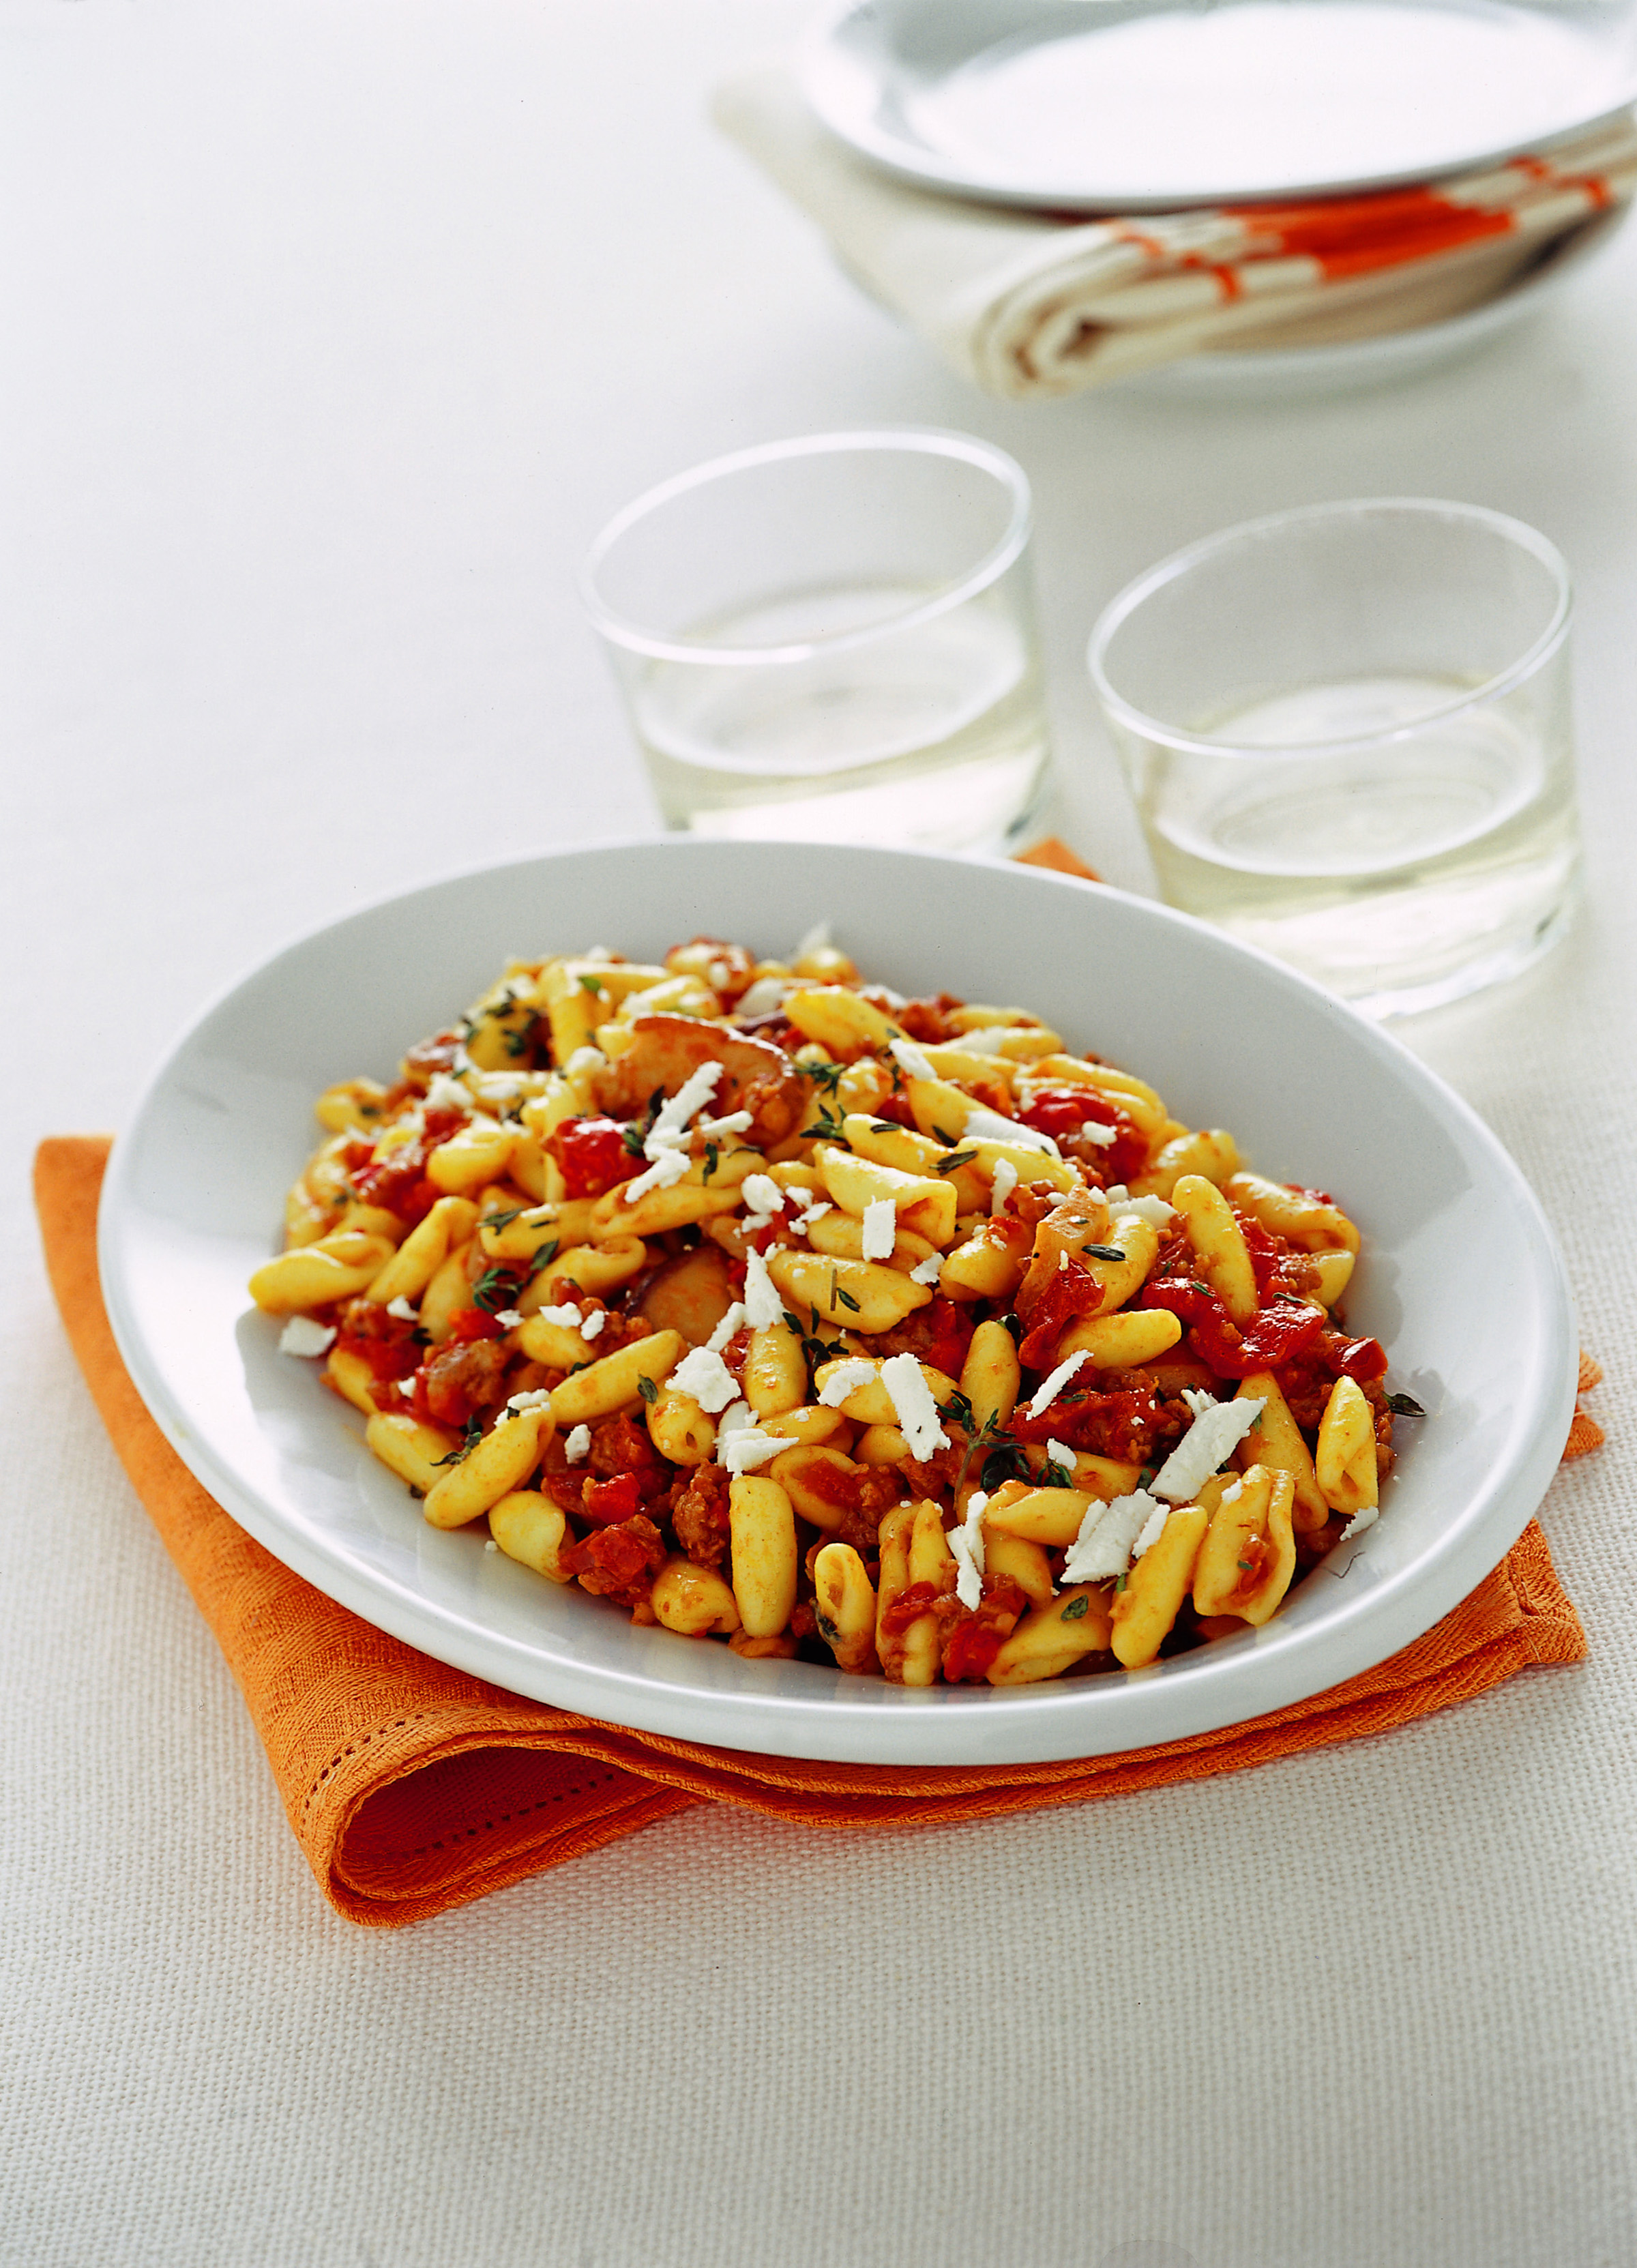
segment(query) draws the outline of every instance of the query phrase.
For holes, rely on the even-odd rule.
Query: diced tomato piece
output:
[[[1293,1301],[1277,1300],[1261,1310],[1255,1321],[1242,1330],[1234,1325],[1220,1299],[1193,1280],[1172,1278],[1147,1284],[1139,1298],[1142,1307],[1169,1309],[1188,1324],[1190,1348],[1220,1378],[1239,1378],[1288,1362],[1316,1342],[1328,1322],[1324,1309]]]
[[[646,1160],[639,1154],[633,1154],[625,1139],[627,1129],[623,1123],[603,1116],[565,1119],[546,1138],[545,1146],[563,1173],[566,1196],[571,1198],[594,1198],[644,1171]]]
[[[1019,1348],[1020,1361],[1025,1368],[1042,1369],[1047,1366],[1060,1335],[1070,1321],[1095,1312],[1102,1301],[1103,1289],[1082,1262],[1071,1256],[1066,1265],[1048,1277],[1043,1291],[1031,1304],[1024,1319],[1029,1329]]]
[[[588,1479],[583,1484],[582,1502],[583,1516],[597,1528],[616,1527],[631,1519],[641,1510],[641,1485],[637,1473],[629,1471],[606,1480]]]
[[[1027,1109],[1018,1114],[1023,1123],[1062,1143],[1089,1124],[1113,1130],[1116,1138],[1112,1144],[1097,1143],[1086,1162],[1095,1163],[1109,1185],[1127,1181],[1143,1169],[1147,1159],[1148,1141],[1127,1114],[1105,1095],[1089,1086],[1048,1086],[1035,1093]]]

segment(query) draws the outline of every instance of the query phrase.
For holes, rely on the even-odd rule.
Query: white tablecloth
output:
[[[796,28],[785,0],[0,0],[6,841],[5,1515],[0,2260],[15,2268],[317,2263],[340,2267],[921,2268],[1586,2268],[1637,2258],[1637,1549],[1633,1523],[1633,1002],[1637,537],[1637,233],[1533,325],[1468,361],[1376,394],[1209,405],[1151,388],[1024,411],[975,397],[843,281],[816,241],[702,121],[712,79]],[[1147,887],[1139,846],[1080,669],[1089,622],[1132,571],[1193,534],[1261,509],[1355,492],[1444,494],[1501,507],[1545,528],[1574,563],[1591,908],[1572,942],[1531,978],[1411,1035],[1515,1148],[1564,1239],[1611,1447],[1556,1483],[1543,1516],[1592,1654],[1394,1734],[1215,1782],[965,1830],[839,1841],[704,1811],[409,1933],[360,1933],[330,1914],[300,1861],[232,1682],[103,1439],[49,1306],[23,1184],[39,1134],[122,1122],[161,1048],[208,996],[296,931],[459,863],[654,823],[611,686],[573,595],[577,558],[604,515],[651,479],[726,447],[800,430],[884,419],[963,425],[1013,449],[1032,475],[1068,833],[1115,880]]]

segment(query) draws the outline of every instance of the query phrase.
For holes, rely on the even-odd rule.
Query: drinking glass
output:
[[[1357,500],[1284,512],[1210,536],[1154,567],[1114,600],[1095,628],[1088,657],[1096,693],[1117,744],[1165,899],[1291,962],[1377,1016],[1442,1004],[1519,971],[1566,930],[1577,893],[1579,867],[1568,661],[1571,588],[1566,563],[1546,539],[1521,522],[1478,507],[1425,499]]]
[[[586,607],[608,645],[667,824],[710,835],[1005,850],[1026,834],[1041,797],[1049,755],[1029,566],[1030,494],[1024,473],[1006,453],[967,435],[932,430],[893,429],[808,436],[744,450],[675,476],[627,505],[597,537],[581,576]]]

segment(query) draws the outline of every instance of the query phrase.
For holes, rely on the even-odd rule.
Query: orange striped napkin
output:
[[[786,68],[765,64],[718,90],[715,121],[823,232],[844,269],[984,391],[1013,400],[1071,394],[1106,379],[1206,350],[1306,347],[1407,329],[1454,316],[1497,296],[1587,232],[1609,229],[1637,193],[1637,127],[1628,114],[1601,122],[1571,142],[1429,186],[1301,202],[1097,217],[982,206],[911,186],[876,169],[822,129]]]

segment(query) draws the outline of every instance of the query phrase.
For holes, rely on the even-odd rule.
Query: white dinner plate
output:
[[[907,179],[990,202],[1125,211],[1337,194],[1442,178],[1493,159],[1547,146],[1637,99],[1637,22],[1627,0],[1225,0],[1216,6],[1168,0],[846,0],[821,17],[801,45],[800,69],[810,102],[832,130],[878,163]]]
[[[1563,1269],[1537,1204],[1515,1166],[1476,1116],[1398,1044],[1298,975],[1169,909],[1050,873],[918,853],[672,839],[549,855],[439,882],[343,919],[281,952],[209,1008],[166,1061],[114,1153],[100,1222],[101,1275],[116,1339],[139,1390],[181,1458],[254,1536],[323,1592],[424,1652],[509,1689],[627,1726],[745,1750],[865,1764],[1009,1763],[1110,1753],[1200,1733],[1279,1708],[1370,1668],[1429,1628],[1500,1561],[1537,1507],[1554,1472],[1573,1410],[1577,1345]],[[1182,1120],[1229,1127],[1257,1168],[1336,1193],[1367,1238],[1346,1322],[1387,1344],[1392,1385],[1417,1396],[1429,1415],[1398,1428],[1403,1451],[1377,1525],[1309,1574],[1266,1626],[1152,1666],[1007,1690],[967,1686],[913,1691],[796,1660],[741,1660],[723,1645],[632,1626],[618,1610],[483,1550],[482,1529],[439,1533],[362,1443],[362,1419],[321,1388],[316,1366],[277,1353],[278,1324],[253,1309],[244,1285],[279,1241],[284,1194],[317,1138],[312,1100],[328,1083],[362,1071],[389,1079],[405,1046],[448,1023],[514,957],[601,943],[648,961],[701,930],[734,937],[771,955],[824,917],[869,975],[901,989],[1027,1005],[1084,1047],[1152,1079]]]

